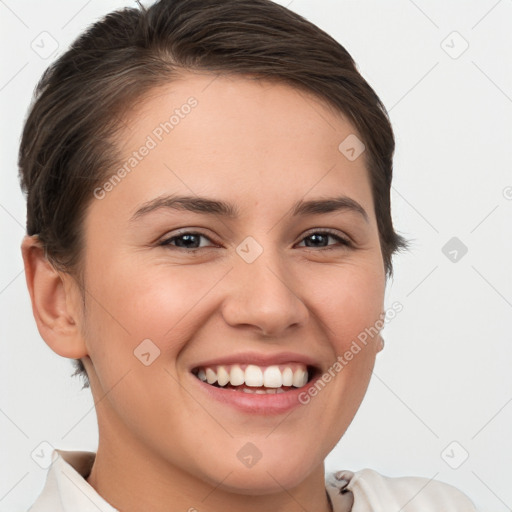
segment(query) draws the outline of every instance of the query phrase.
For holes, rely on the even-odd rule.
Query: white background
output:
[[[395,278],[388,284],[386,304],[400,301],[405,309],[383,330],[387,346],[379,355],[367,396],[355,420],[326,463],[327,470],[372,468],[388,476],[417,475],[449,482],[469,495],[480,510],[504,511],[512,509],[512,371],[512,336],[510,327],[512,297],[512,1],[380,0],[281,0],[283,4],[320,26],[347,48],[388,109],[396,133],[397,145],[392,201],[396,230],[414,242],[411,250],[395,258]],[[32,315],[19,248],[25,226],[25,202],[18,185],[16,159],[21,129],[35,83],[48,64],[91,22],[120,6],[135,6],[135,2],[106,0],[30,1],[3,0],[0,5],[2,63],[0,81],[2,163],[0,197],[1,250],[0,255],[0,375],[0,511],[24,511],[38,496],[47,473],[32,460],[31,453],[43,440],[60,449],[96,450],[97,432],[91,396],[71,374],[71,363],[53,354],[39,337]],[[43,60],[30,46],[43,30],[48,32],[60,45],[55,55]],[[455,236],[469,249],[454,263],[441,250]],[[469,458],[457,469],[451,468],[461,462],[467,451]]]

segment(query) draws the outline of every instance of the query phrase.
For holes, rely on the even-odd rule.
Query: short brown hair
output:
[[[303,17],[269,0],[160,0],[147,9],[127,8],[112,12],[86,30],[45,72],[38,83],[23,131],[19,153],[19,170],[21,186],[27,197],[27,234],[38,236],[48,258],[55,267],[73,275],[81,282],[84,243],[82,227],[88,205],[92,202],[94,189],[101,184],[119,162],[115,144],[121,125],[119,116],[127,105],[132,105],[152,88],[170,81],[182,71],[202,71],[248,76],[285,83],[313,94],[347,116],[364,142],[383,259],[387,277],[393,275],[392,256],[395,251],[407,248],[407,241],[394,231],[390,208],[390,194],[394,137],[387,113],[378,96],[359,73],[351,56],[337,41]],[[77,359],[77,372],[88,382],[83,363]]]

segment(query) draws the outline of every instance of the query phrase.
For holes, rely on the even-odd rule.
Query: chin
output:
[[[272,464],[255,469],[256,467],[248,469],[233,468],[232,472],[222,484],[222,488],[229,492],[244,495],[269,495],[281,492],[285,489],[292,489],[296,487],[307,478],[312,468],[305,468],[301,469],[287,465],[277,464]]]
[[[314,470],[323,469],[323,458],[319,455],[295,452],[294,455],[273,452],[271,456],[266,457],[262,454],[259,460],[247,461],[246,465],[238,460],[232,462],[225,459],[225,464],[212,464],[208,472],[208,480],[217,487],[222,480],[221,487],[228,492],[245,495],[267,495],[282,492],[283,488],[293,489],[303,482]],[[248,454],[251,449],[247,449]]]

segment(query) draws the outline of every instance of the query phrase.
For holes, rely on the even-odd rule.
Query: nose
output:
[[[265,250],[253,263],[248,263],[238,257],[235,267],[229,274],[230,283],[222,307],[222,313],[225,320],[231,327],[251,329],[266,337],[273,337],[281,335],[289,329],[304,326],[308,317],[308,309],[298,294],[295,280],[291,271],[285,268],[283,262],[277,254],[271,254],[271,250]]]

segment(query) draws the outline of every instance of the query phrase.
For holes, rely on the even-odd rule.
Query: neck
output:
[[[150,510],[154,512],[200,512],[204,510],[211,512],[225,512],[225,510],[244,510],[244,512],[261,512],[270,510],[282,512],[330,512],[331,508],[327,496],[325,488],[323,463],[314,469],[303,482],[291,489],[285,489],[269,494],[253,494],[242,491],[238,492],[229,488],[229,475],[219,475],[219,481],[216,485],[199,478],[162,459],[158,454],[143,446],[134,439],[129,439],[118,431],[113,436],[100,429],[100,441],[91,472],[87,479],[88,483],[108,502],[115,508],[124,512],[137,512],[141,510]]]

